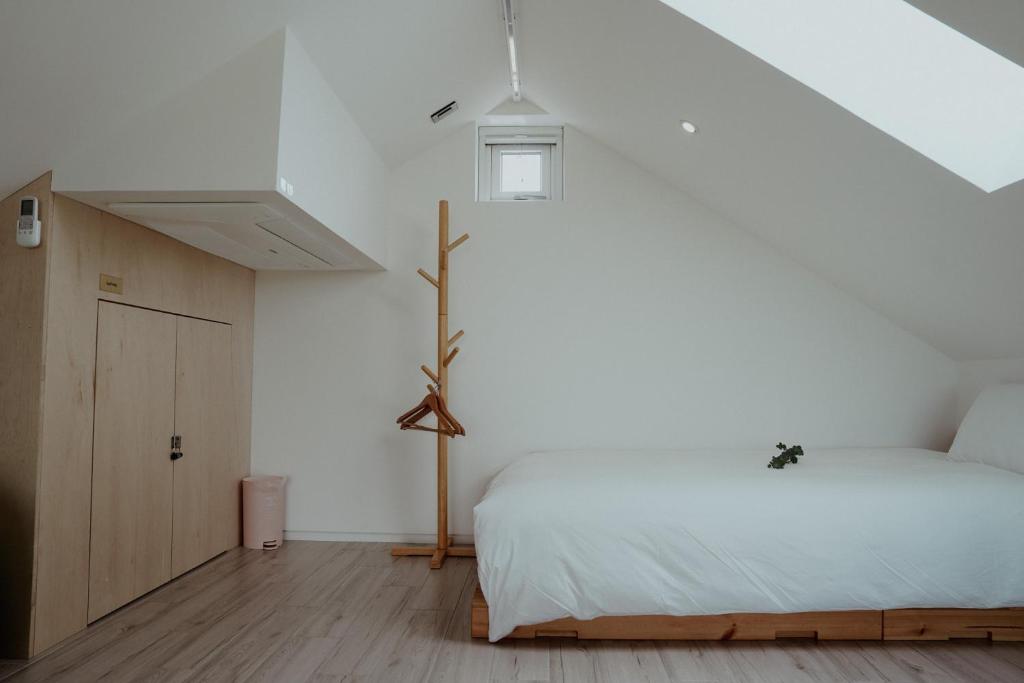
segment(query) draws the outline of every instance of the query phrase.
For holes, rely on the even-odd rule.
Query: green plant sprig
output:
[[[788,463],[798,464],[798,457],[804,455],[804,451],[800,445],[796,445],[788,448],[784,443],[780,442],[775,447],[781,451],[778,455],[772,457],[767,467],[771,469],[783,469]]]

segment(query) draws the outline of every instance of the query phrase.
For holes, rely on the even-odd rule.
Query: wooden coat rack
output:
[[[466,233],[449,244],[449,213],[447,200],[440,200],[439,205],[438,271],[436,279],[422,269],[416,271],[438,291],[437,333],[437,361],[436,372],[422,364],[421,369],[433,383],[428,386],[428,396],[415,408],[397,419],[401,428],[436,432],[437,448],[437,540],[435,546],[396,546],[392,548],[392,556],[431,556],[430,567],[435,570],[442,567],[446,557],[475,557],[475,548],[471,546],[456,546],[448,532],[448,440],[466,432],[447,410],[446,405],[449,393],[448,368],[459,351],[459,347],[452,348],[455,342],[463,336],[464,331],[460,330],[452,336],[448,337],[448,255],[469,238]],[[415,424],[431,412],[437,416],[437,425],[434,429]]]

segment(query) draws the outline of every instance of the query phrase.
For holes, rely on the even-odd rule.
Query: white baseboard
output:
[[[325,541],[332,542],[376,542],[399,543],[414,543],[432,544],[436,542],[436,535],[425,533],[396,533],[374,532],[349,532],[319,531],[285,530],[284,535],[285,540]],[[456,544],[473,544],[473,536],[465,534],[453,534]]]

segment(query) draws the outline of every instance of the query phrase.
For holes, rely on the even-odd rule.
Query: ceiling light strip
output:
[[[508,50],[511,85],[513,93],[513,101],[518,103],[521,99],[521,84],[518,60],[518,52],[516,42],[516,16],[513,7],[513,0],[502,0],[506,38]]]

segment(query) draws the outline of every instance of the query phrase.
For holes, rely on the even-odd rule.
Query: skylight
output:
[[[988,193],[1024,178],[1024,69],[901,0],[661,0],[663,2],[825,96],[861,118]]]

